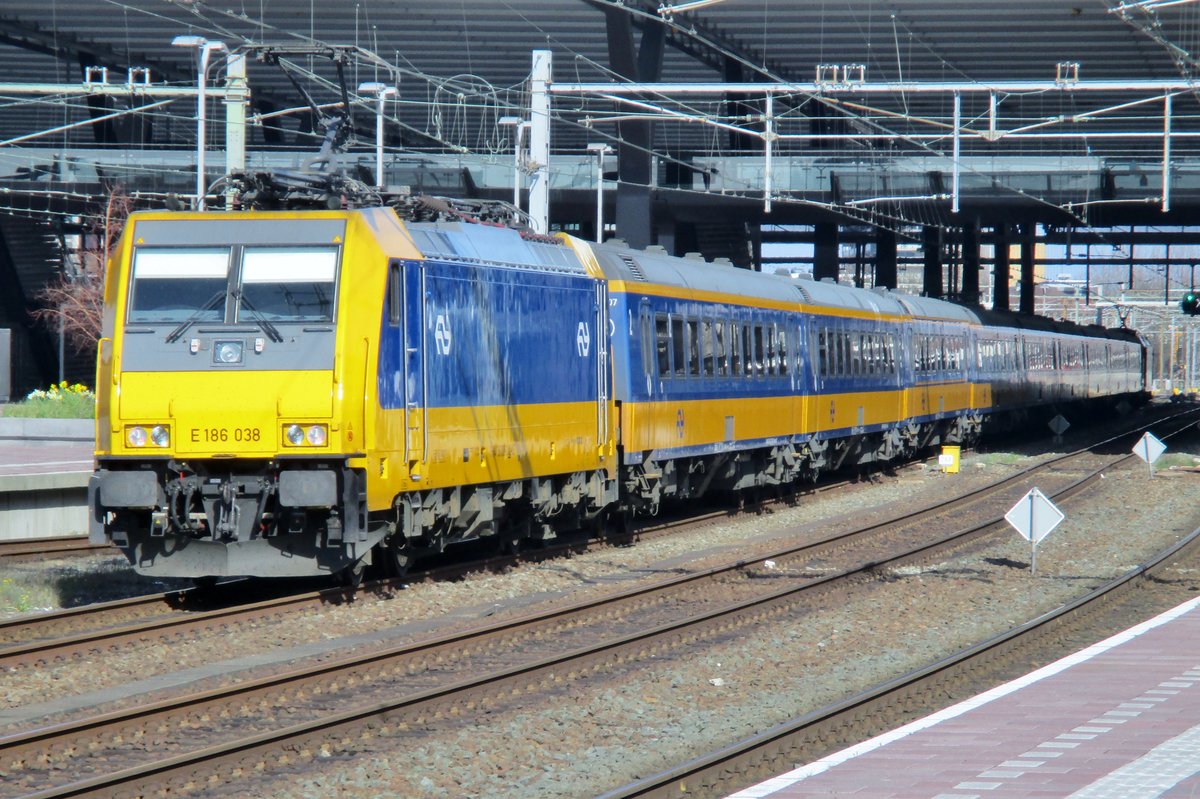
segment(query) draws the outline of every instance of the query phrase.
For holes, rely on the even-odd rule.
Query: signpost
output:
[[[1049,421],[1048,425],[1054,435],[1054,443],[1061,443],[1063,435],[1070,426],[1069,421],[1060,414],[1059,414]]]
[[[1153,478],[1155,473],[1153,464],[1167,449],[1165,444],[1149,432],[1146,432],[1133,448],[1133,453],[1149,465],[1151,478]]]
[[[1052,532],[1066,517],[1036,486],[1013,506],[1005,516],[1006,521],[1015,528],[1020,535],[1031,542],[1031,574],[1036,577],[1036,558],[1037,544]]]

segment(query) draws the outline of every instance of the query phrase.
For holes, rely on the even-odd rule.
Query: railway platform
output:
[[[87,483],[93,468],[93,423],[89,420],[0,419],[0,540],[83,534],[87,532]]]
[[[796,799],[800,797],[861,797],[865,799],[1001,799],[1039,797],[1086,799],[1171,799],[1200,796],[1200,601],[1199,597],[1099,643],[1013,681],[903,727],[731,795],[728,799]]]

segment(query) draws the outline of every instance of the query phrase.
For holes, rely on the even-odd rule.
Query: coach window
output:
[[[713,342],[713,323],[711,319],[705,319],[700,322],[701,340],[701,358],[702,374],[707,377],[713,376],[715,371],[714,366],[714,362],[715,348]]]
[[[744,362],[744,352],[742,338],[740,331],[741,329],[739,322],[731,322],[728,340],[731,353],[731,376],[742,376],[744,372],[743,366]]]
[[[780,375],[785,376],[789,373],[789,354],[787,344],[788,339],[785,328],[780,328],[778,332],[778,345],[779,353]]]
[[[694,378],[700,374],[700,351],[699,324],[697,320],[687,320],[688,345],[687,350],[688,355],[687,364],[687,375]]]
[[[818,373],[820,377],[825,377],[828,375],[827,358],[826,329],[820,328],[817,332]]]
[[[778,373],[777,352],[776,332],[774,324],[770,324],[765,326],[766,355],[765,359],[765,370],[768,374],[773,376]]]
[[[750,334],[750,327],[749,323],[742,322],[742,342],[742,372],[745,377],[754,377],[754,339]]]
[[[675,377],[684,377],[686,368],[686,353],[685,324],[682,318],[672,315],[671,320],[672,364]]]
[[[762,361],[763,353],[762,346],[761,325],[753,324],[743,328],[747,337],[746,346],[747,365],[746,370],[748,377],[761,377],[763,366]]]
[[[718,376],[725,376],[729,373],[728,360],[728,355],[726,347],[726,338],[727,322],[723,320],[717,320],[714,326],[714,344],[715,350],[716,372]]]
[[[659,377],[668,377],[671,372],[670,360],[671,348],[669,319],[666,314],[660,313],[655,316],[656,338],[657,371]]]

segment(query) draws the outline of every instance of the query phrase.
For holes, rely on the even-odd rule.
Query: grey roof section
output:
[[[503,265],[535,265],[546,270],[577,274],[586,274],[586,269],[571,248],[556,244],[525,240],[516,230],[488,225],[454,222],[453,223],[407,223],[406,227],[416,247],[426,258]]]
[[[695,258],[677,258],[650,249],[637,250],[611,245],[592,245],[601,268],[610,280],[622,280],[632,285],[640,282],[737,295],[780,302],[798,302],[803,301],[793,284],[777,279],[773,276]]]
[[[698,258],[676,258],[653,250],[636,250],[614,245],[592,245],[602,269],[609,280],[623,280],[635,291],[637,283],[642,282],[736,295],[786,303],[802,303],[812,307],[855,311],[871,314],[912,317],[980,325],[980,317],[969,308],[945,301],[894,292],[861,289],[837,283],[748,271],[718,262],[708,262]]]
[[[936,299],[897,293],[895,297],[902,305],[908,309],[908,313],[914,317],[962,322],[968,324],[981,324],[981,319],[974,311],[967,307]]]

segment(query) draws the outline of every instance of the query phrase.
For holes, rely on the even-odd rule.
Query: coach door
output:
[[[647,399],[653,398],[658,375],[657,364],[656,340],[653,317],[651,312],[649,298],[642,297],[639,304],[639,323],[642,375]],[[633,395],[633,386],[630,386],[630,395]]]
[[[610,342],[609,303],[606,283],[598,280],[595,285],[597,314],[596,323],[596,336],[597,422],[597,446],[603,446],[608,442],[609,426],[609,418],[608,411],[611,382],[609,378],[611,371],[609,364]]]
[[[405,458],[411,473],[416,465],[423,460],[427,451],[427,374],[425,366],[426,340],[426,277],[424,265],[419,262],[405,262],[403,274],[403,290],[405,314],[403,321],[403,340],[404,346],[403,361],[406,417]]]

